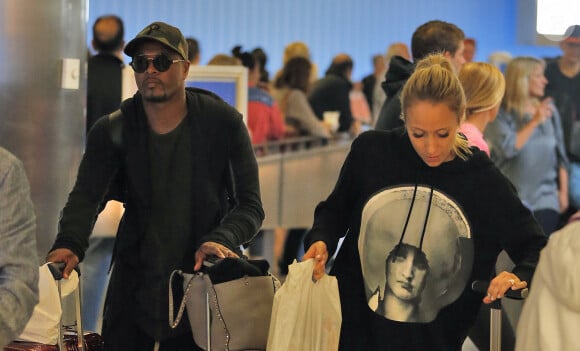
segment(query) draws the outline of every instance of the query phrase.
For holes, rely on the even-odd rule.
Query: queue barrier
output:
[[[266,217],[263,223],[262,229],[287,228],[307,228],[312,225],[314,210],[317,204],[327,198],[336,183],[343,163],[349,150],[352,139],[345,135],[340,135],[332,139],[324,139],[312,137],[291,138],[280,141],[259,144],[254,146],[259,168],[260,185],[262,201]]]

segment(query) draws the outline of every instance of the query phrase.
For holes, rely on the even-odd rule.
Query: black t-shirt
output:
[[[149,143],[151,182],[151,211],[147,230],[140,247],[140,261],[145,275],[140,280],[141,287],[137,289],[136,300],[139,312],[138,323],[152,335],[162,339],[180,332],[169,329],[167,322],[167,313],[168,279],[170,271],[180,268],[183,257],[189,248],[195,245],[195,239],[191,232],[191,187],[192,169],[190,121],[187,117],[172,131],[162,135],[150,132]],[[159,330],[150,330],[154,325]]]

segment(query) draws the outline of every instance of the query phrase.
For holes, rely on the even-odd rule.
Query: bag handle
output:
[[[194,276],[192,276],[188,282],[187,287],[184,292],[184,295],[181,302],[176,318],[174,320],[174,313],[173,290],[172,286],[174,275],[177,274],[184,277],[182,270],[175,270],[170,274],[169,285],[169,326],[174,330],[180,322],[182,318],[185,308],[188,295],[189,297],[190,290]]]

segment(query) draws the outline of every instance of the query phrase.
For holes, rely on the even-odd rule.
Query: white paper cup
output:
[[[338,111],[324,111],[323,114],[323,118],[324,122],[330,126],[332,132],[336,132],[338,130],[339,126],[339,120],[340,112]]]

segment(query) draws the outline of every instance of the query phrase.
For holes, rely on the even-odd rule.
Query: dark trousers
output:
[[[122,328],[103,328],[103,336],[106,351],[154,351],[155,340],[142,331],[132,320],[131,316],[126,316],[115,322],[116,325],[122,325]],[[184,335],[168,339],[160,342],[159,351],[203,351],[195,344],[191,332]]]
[[[288,274],[288,266],[292,263],[294,259],[301,259],[298,254],[300,247],[303,243],[304,237],[307,231],[307,228],[292,228],[288,230],[285,242],[282,256],[279,261],[279,270],[281,274],[286,275]]]

